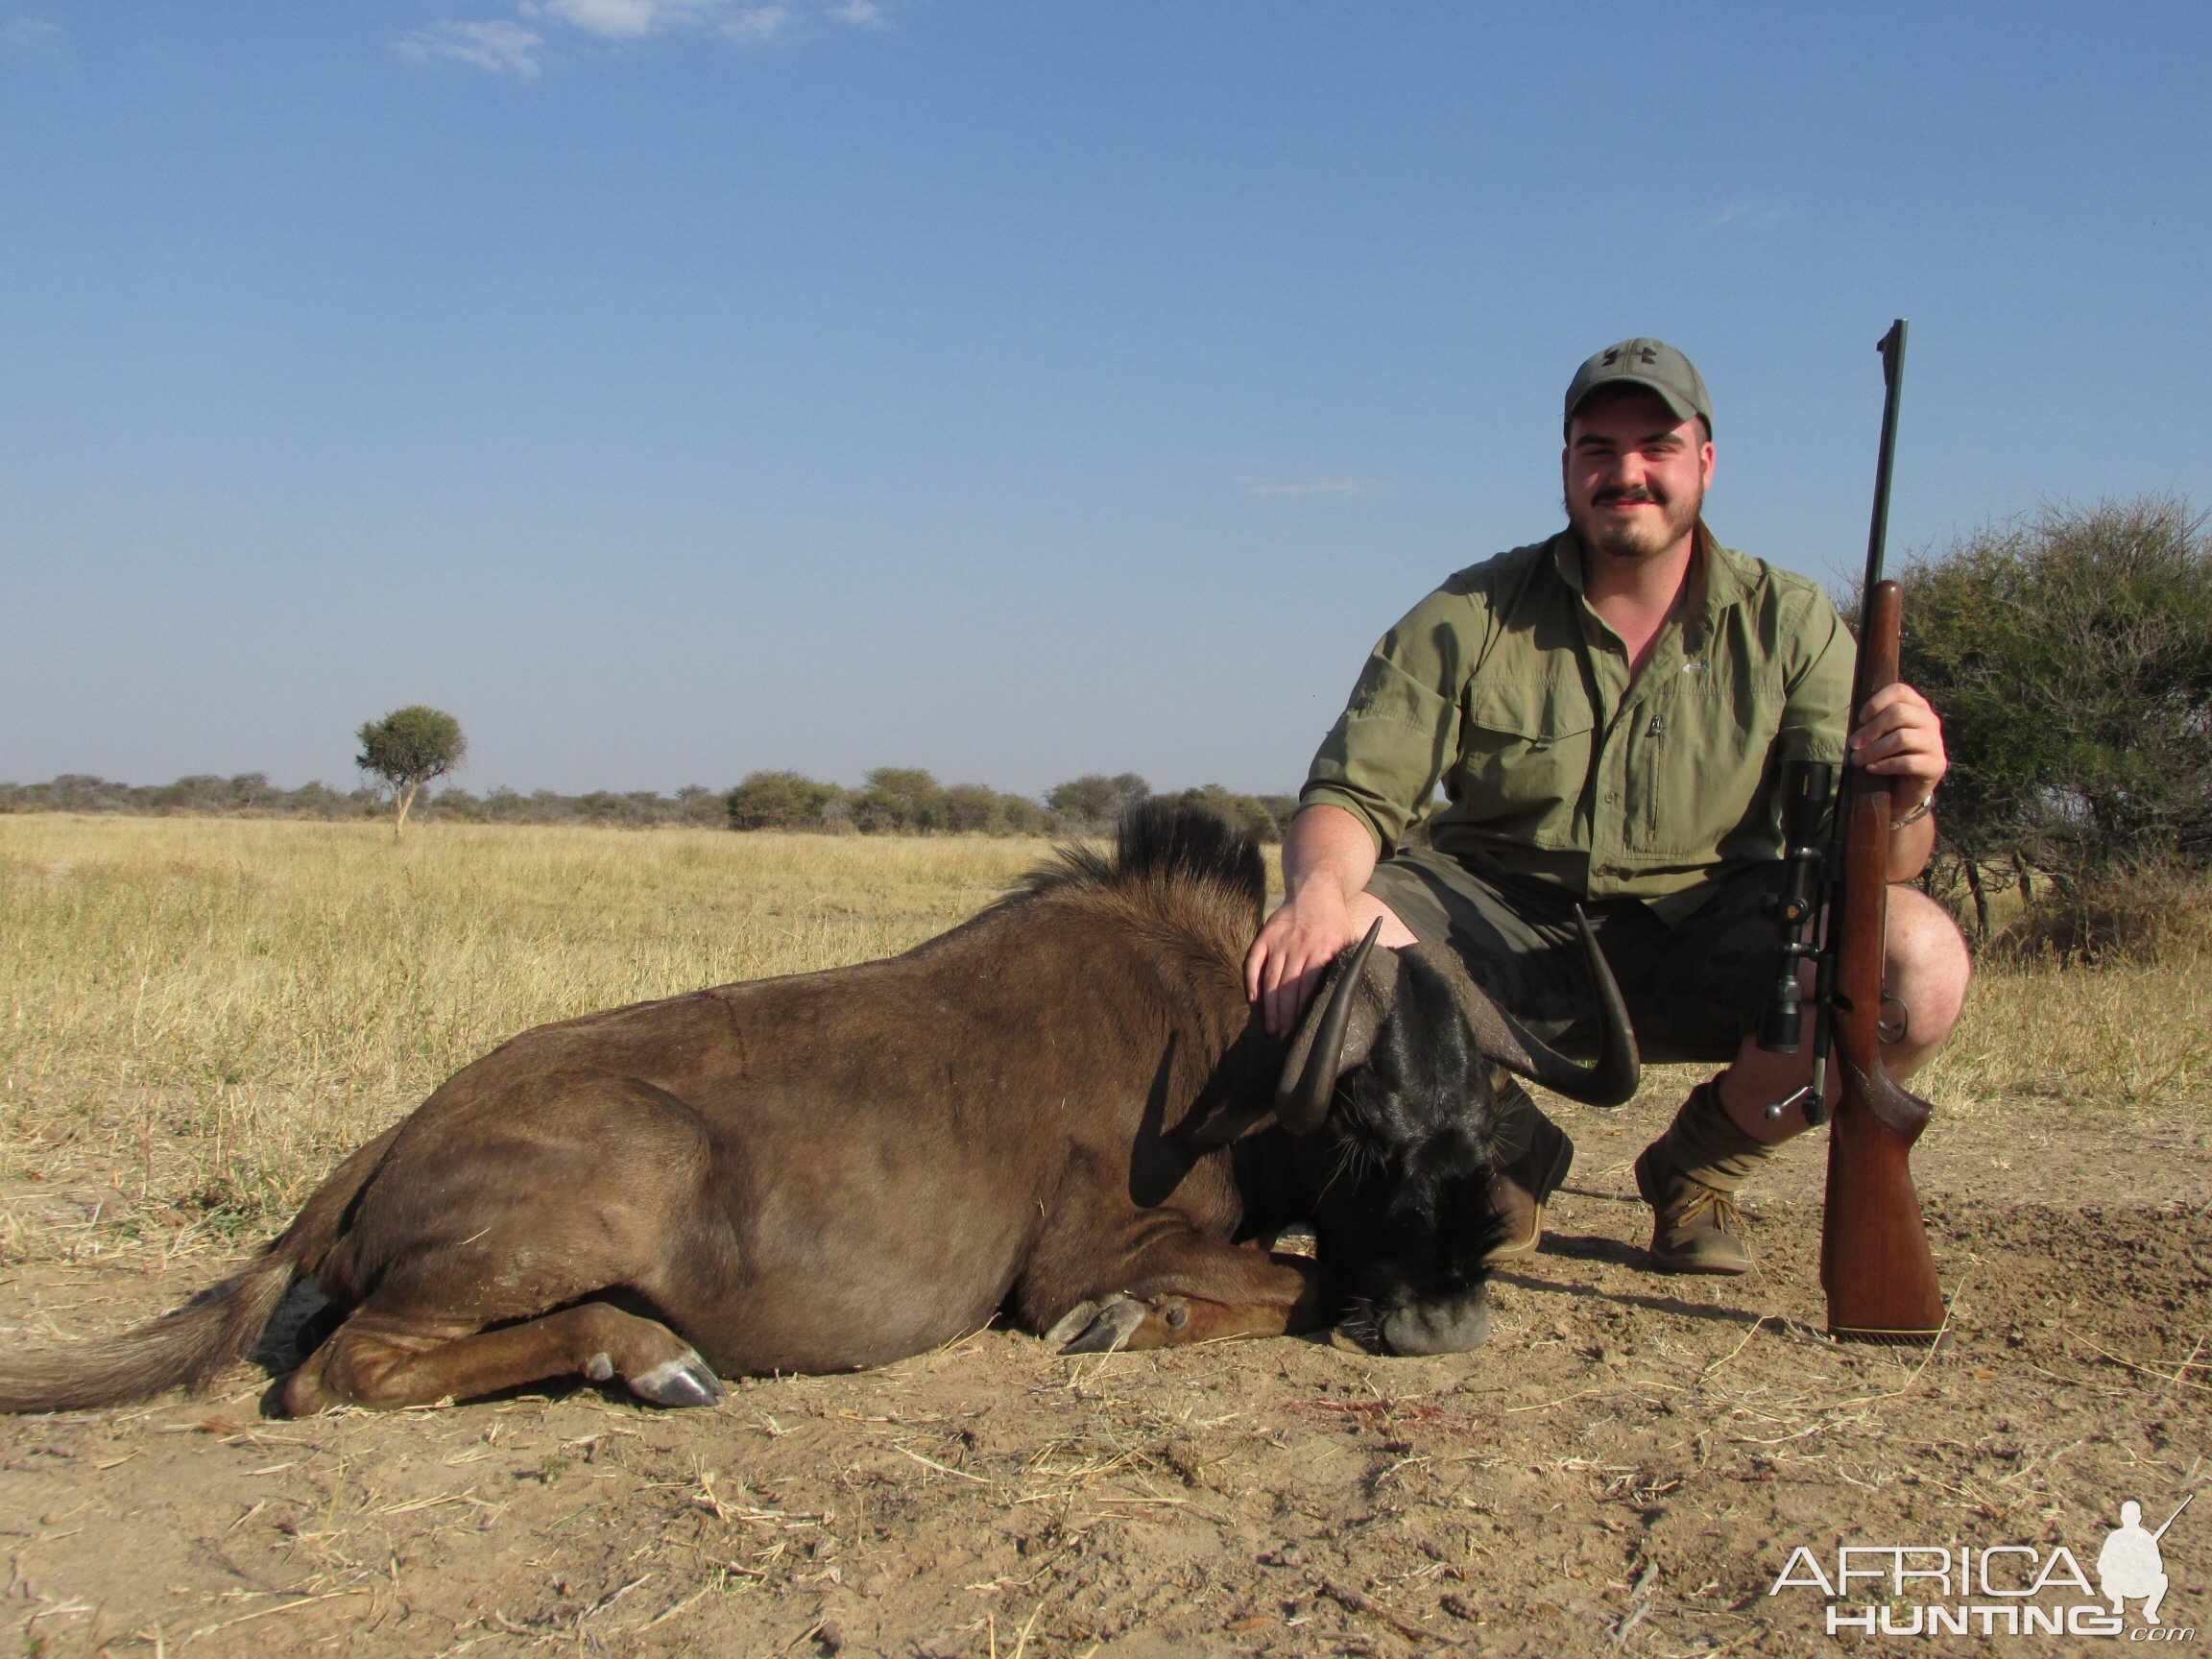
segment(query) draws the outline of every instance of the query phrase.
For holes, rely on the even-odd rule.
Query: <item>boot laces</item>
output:
[[[1676,1227],[1695,1228],[1709,1213],[1714,1230],[1734,1237],[1742,1236],[1743,1230],[1742,1214],[1732,1194],[1685,1177],[1682,1184],[1689,1189],[1687,1199],[1673,1219]]]

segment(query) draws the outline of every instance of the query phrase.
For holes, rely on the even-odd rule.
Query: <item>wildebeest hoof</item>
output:
[[[1043,1334],[1043,1339],[1050,1344],[1063,1345],[1089,1327],[1099,1311],[1096,1301],[1085,1300],[1078,1303]]]
[[[1102,1354],[1116,1352],[1125,1347],[1146,1316],[1147,1310],[1143,1304],[1126,1296],[1117,1294],[1094,1310],[1094,1315],[1072,1338],[1063,1342],[1061,1352],[1066,1355]],[[1051,1335],[1056,1338],[1076,1315],[1072,1312],[1055,1325]],[[1075,1312],[1093,1308],[1091,1304],[1084,1304]]]
[[[711,1407],[725,1395],[725,1385],[698,1354],[688,1351],[683,1356],[626,1380],[631,1390],[642,1399],[665,1407]]]

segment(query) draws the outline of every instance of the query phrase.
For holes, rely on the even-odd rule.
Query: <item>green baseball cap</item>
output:
[[[1699,372],[1681,351],[1659,340],[1638,336],[1607,348],[1586,360],[1575,374],[1565,396],[1563,424],[1570,426],[1575,410],[1587,397],[1602,386],[1618,383],[1636,385],[1658,396],[1680,421],[1701,416],[1710,433],[1713,423],[1711,397]]]

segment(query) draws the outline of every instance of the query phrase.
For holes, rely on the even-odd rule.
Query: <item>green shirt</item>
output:
[[[1700,523],[1689,589],[1640,674],[1632,677],[1625,646],[1584,599],[1580,541],[1571,531],[1500,555],[1452,576],[1377,643],[1339,719],[1319,750],[1300,800],[1340,806],[1361,819],[1386,854],[1424,813],[1440,780],[1448,802],[1428,826],[1431,845],[1480,871],[1558,887],[1581,899],[1640,898],[1671,921],[1697,907],[1710,881],[1783,852],[1776,781],[1783,758],[1841,759],[1855,648],[1834,606],[1814,582],[1720,546]]]

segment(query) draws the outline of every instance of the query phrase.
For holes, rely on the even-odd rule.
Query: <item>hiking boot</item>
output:
[[[1734,1275],[1749,1271],[1754,1260],[1743,1238],[1745,1223],[1734,1197],[1743,1179],[1774,1150],[1739,1128],[1719,1101],[1716,1079],[1694,1088],[1668,1130],[1639,1156],[1634,1170],[1638,1191],[1655,1213],[1650,1253],[1652,1266],[1663,1272]]]
[[[1487,1256],[1484,1263],[1494,1266],[1533,1257],[1538,1247],[1545,1203],[1566,1177],[1574,1160],[1573,1141],[1538,1109],[1525,1090],[1515,1083],[1501,1103],[1501,1139],[1506,1148],[1518,1143],[1522,1149],[1498,1166],[1491,1175],[1490,1193],[1503,1235]]]
[[[1749,1271],[1754,1261],[1741,1237],[1744,1220],[1730,1192],[1705,1185],[1674,1170],[1667,1164],[1663,1140],[1647,1148],[1634,1166],[1638,1191],[1656,1214],[1650,1250],[1651,1265],[1662,1272],[1736,1275]]]

